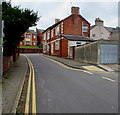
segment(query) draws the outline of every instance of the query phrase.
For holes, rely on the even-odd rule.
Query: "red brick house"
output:
[[[24,36],[24,40],[20,42],[19,46],[37,46],[37,35],[35,31],[33,30],[28,30],[28,31],[24,33],[23,38]]]
[[[43,41],[44,39],[43,46],[43,53],[51,55],[54,55],[66,58],[69,58],[69,48],[72,46],[76,46],[84,43],[94,41],[90,38],[90,23],[84,18],[79,14],[79,7],[72,7],[71,10],[71,15],[60,21],[59,19],[55,19],[55,24],[47,28],[43,33]]]
[[[43,43],[43,36],[42,32],[45,30],[41,29],[37,29],[36,27],[37,39],[38,40],[40,45]]]

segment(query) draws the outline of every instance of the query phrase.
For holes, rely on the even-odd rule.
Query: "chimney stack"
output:
[[[74,14],[79,15],[79,7],[71,7],[71,13]]]
[[[102,21],[99,17],[95,19],[95,25],[99,26],[103,26],[104,24],[102,23],[104,23],[103,19]]]
[[[61,20],[56,18],[55,21],[55,23],[57,23]]]

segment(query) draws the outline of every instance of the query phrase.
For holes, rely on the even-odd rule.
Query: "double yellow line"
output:
[[[29,114],[29,106],[30,98],[31,84],[31,79],[32,81],[32,113],[35,115],[36,115],[36,92],[35,83],[35,79],[34,68],[31,61],[30,60],[27,56],[25,56],[28,62],[30,70],[28,84],[27,94],[26,98],[25,109],[25,115]]]

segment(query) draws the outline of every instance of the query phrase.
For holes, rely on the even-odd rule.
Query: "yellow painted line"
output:
[[[25,115],[29,113],[29,107],[30,95],[30,91],[31,81],[32,79],[32,114],[35,115],[36,115],[36,93],[35,80],[34,68],[31,61],[30,60],[27,56],[25,56],[27,59],[29,64],[30,70],[29,80],[28,83],[28,87],[26,99],[25,110]]]
[[[30,62],[26,56],[25,56],[27,59],[29,64],[30,70],[29,78],[28,82],[28,86],[26,99],[25,110],[25,115],[27,115],[29,112],[29,107],[30,95],[31,82],[31,66]]]
[[[82,71],[89,74],[94,74],[90,72],[95,72],[98,68],[96,67],[97,69],[86,69],[86,70],[75,69],[75,68],[68,67],[67,65],[62,64],[61,62],[59,62],[53,59],[49,58],[45,56],[42,56],[43,58],[46,58],[46,59],[50,60],[60,65],[61,66],[68,69],[75,70],[75,71]],[[108,72],[101,69],[101,71],[96,71],[100,73],[110,73],[113,74],[114,72]],[[38,55],[40,56],[39,54]],[[82,66],[83,67],[83,66]],[[95,67],[95,66],[94,66]],[[99,69],[100,70],[100,69]]]
[[[105,71],[95,66],[91,65],[89,66],[81,66],[84,68],[91,71],[100,71],[104,72]]]
[[[65,68],[78,71],[82,71],[82,70],[69,67],[53,59],[47,57],[43,57],[54,62]]]
[[[32,64],[33,73],[32,80],[32,113],[35,115],[36,115],[36,92],[35,81],[34,68]]]

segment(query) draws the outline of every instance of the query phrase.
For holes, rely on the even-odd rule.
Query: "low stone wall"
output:
[[[37,52],[42,53],[42,49],[41,48],[39,49],[27,48],[19,48],[19,53],[39,53]]]
[[[13,56],[3,56],[3,72],[5,72],[11,68],[13,64]]]
[[[77,61],[86,63],[97,64],[102,64],[100,63],[108,64],[112,64],[112,62],[107,62],[108,61],[104,62],[101,62],[101,59],[103,59],[103,57],[105,54],[105,53],[101,55],[101,51],[104,51],[102,50],[106,51],[107,50],[102,48],[101,50],[102,45],[110,45],[108,46],[112,45],[116,45],[117,47],[118,43],[118,42],[114,40],[115,41],[111,40],[99,40],[97,41],[92,43],[77,47],[75,47],[74,55],[74,59]],[[115,55],[110,52],[112,51],[107,49],[108,51],[106,52],[110,54],[110,56],[111,56]],[[116,60],[115,64],[117,64],[117,62]],[[118,60],[116,58],[114,59]],[[105,56],[105,58],[104,61],[106,58]],[[115,52],[117,52],[116,50]],[[114,64],[114,60],[113,62]],[[102,55],[102,58],[101,57]]]
[[[77,61],[89,63],[98,64],[98,50],[99,52],[98,47],[98,43],[96,42],[94,43],[88,44],[83,46],[75,47],[75,52],[74,57],[76,58],[73,58]]]

